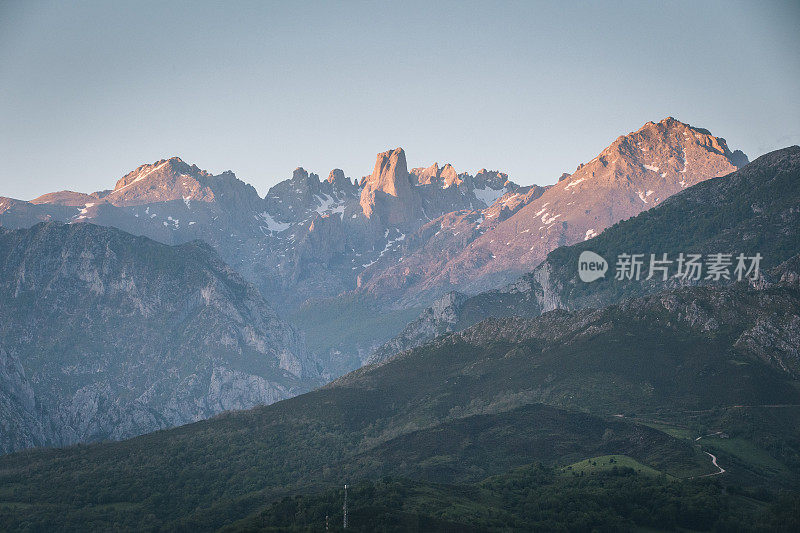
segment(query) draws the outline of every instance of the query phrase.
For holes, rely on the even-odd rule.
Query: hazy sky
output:
[[[0,195],[29,199],[51,190],[69,189],[87,192],[112,187],[117,179],[138,165],[174,155],[216,173],[229,169],[263,193],[299,165],[324,177],[334,166],[357,178],[371,172],[377,152],[404,146],[411,167],[451,161],[458,171],[473,172],[483,167],[507,171],[518,184],[551,183],[561,174],[590,159],[618,136],[668,116],[709,129],[752,157],[800,141],[800,2],[646,2],[496,2],[343,2],[57,2],[0,0]]]

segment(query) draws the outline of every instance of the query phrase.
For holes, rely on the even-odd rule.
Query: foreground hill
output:
[[[350,482],[392,475],[427,483],[469,484],[460,493],[475,499],[476,484],[491,476],[510,475],[509,484],[527,491],[549,483],[510,481],[513,469],[540,462],[547,473],[575,464],[591,464],[608,455],[624,456],[625,464],[670,475],[649,493],[648,505],[665,489],[686,505],[701,481],[686,478],[720,473],[704,450],[712,452],[726,471],[721,477],[737,494],[751,486],[765,488],[747,509],[760,508],[776,487],[793,487],[800,472],[800,437],[797,433],[800,399],[791,340],[800,315],[796,260],[782,266],[783,282],[767,287],[688,287],[597,310],[551,312],[534,319],[492,319],[377,365],[360,369],[319,390],[275,404],[121,442],[54,450],[27,451],[0,458],[0,527],[63,528],[151,528],[211,530],[252,514],[253,527],[267,527],[278,508],[253,516],[268,503],[299,492],[309,494]],[[713,496],[726,504],[710,514],[702,529],[712,527],[732,505],[731,497],[712,487]],[[458,505],[447,513],[447,522],[469,524],[471,513]],[[724,431],[730,442],[704,434]],[[534,499],[520,505],[530,510],[540,504]],[[293,512],[293,521],[312,516]],[[319,520],[302,527],[323,528]],[[341,508],[339,502],[324,513]]]
[[[539,267],[503,288],[470,297],[462,293],[451,293],[441,298],[406,327],[397,337],[375,352],[368,361],[377,362],[405,349],[420,345],[438,335],[464,329],[489,316],[536,316],[551,309],[575,309],[608,305],[629,297],[656,292],[685,283],[706,283],[705,279],[683,281],[674,277],[677,269],[675,261],[680,253],[721,253],[754,255],[760,252],[762,272],[800,252],[800,148],[795,146],[764,155],[735,173],[695,185],[634,218],[617,224],[590,240],[553,251]],[[615,280],[615,262],[619,254],[645,253],[645,268],[652,253],[659,257],[665,252],[672,261],[667,282],[658,276],[648,281],[646,267],[640,280]],[[598,253],[609,262],[609,271],[606,276],[591,283],[584,283],[578,279],[578,259],[583,250]]]
[[[714,482],[680,482],[660,475],[629,458],[611,455],[599,457],[562,468],[553,468],[540,465],[525,467],[472,484],[443,484],[395,478],[361,482],[348,488],[348,530],[363,532],[386,531],[462,532],[509,531],[728,531],[795,532],[800,525],[797,509],[800,498],[788,494],[761,508],[754,506],[752,499],[733,495]],[[330,524],[329,530],[340,531],[344,490],[340,489],[283,498],[256,515],[227,527],[221,531],[312,531]]]
[[[318,384],[318,371],[309,358],[297,331],[279,319],[257,290],[222,262],[211,248],[200,241],[172,247],[111,228],[85,224],[42,223],[26,230],[0,231],[0,452],[35,446],[60,446],[86,441],[124,438],[205,418],[225,410],[246,408],[287,398]]]

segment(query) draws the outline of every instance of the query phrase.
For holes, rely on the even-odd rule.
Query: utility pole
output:
[[[348,486],[346,483],[344,486],[344,493],[343,516],[343,528],[346,529],[348,528],[348,515],[347,496]]]

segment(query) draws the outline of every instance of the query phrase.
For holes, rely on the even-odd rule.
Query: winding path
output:
[[[720,466],[718,465],[716,456],[708,452],[703,452],[710,456],[712,460],[712,464],[717,468],[719,469],[719,471],[714,473],[706,474],[698,477],[707,477],[721,474],[725,472],[726,470]]]
[[[711,457],[712,463],[719,470],[716,472],[707,474],[696,477],[706,477],[718,475],[722,474],[727,471],[719,465],[718,465],[716,456],[708,452],[704,451],[707,455]],[[712,436],[718,435],[722,433],[722,431],[718,431],[707,435],[702,435],[694,439],[696,442],[701,440],[702,438]],[[694,479],[694,476],[688,479]]]

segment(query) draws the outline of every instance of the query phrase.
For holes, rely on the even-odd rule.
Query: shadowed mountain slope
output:
[[[200,241],[172,247],[111,228],[87,224],[47,223],[26,230],[0,231],[0,450],[7,451],[32,446],[63,445],[94,440],[118,439],[198,420],[226,410],[247,408],[293,396],[319,383],[319,372],[307,355],[300,334],[277,316],[258,291],[219,259],[210,247]]]

